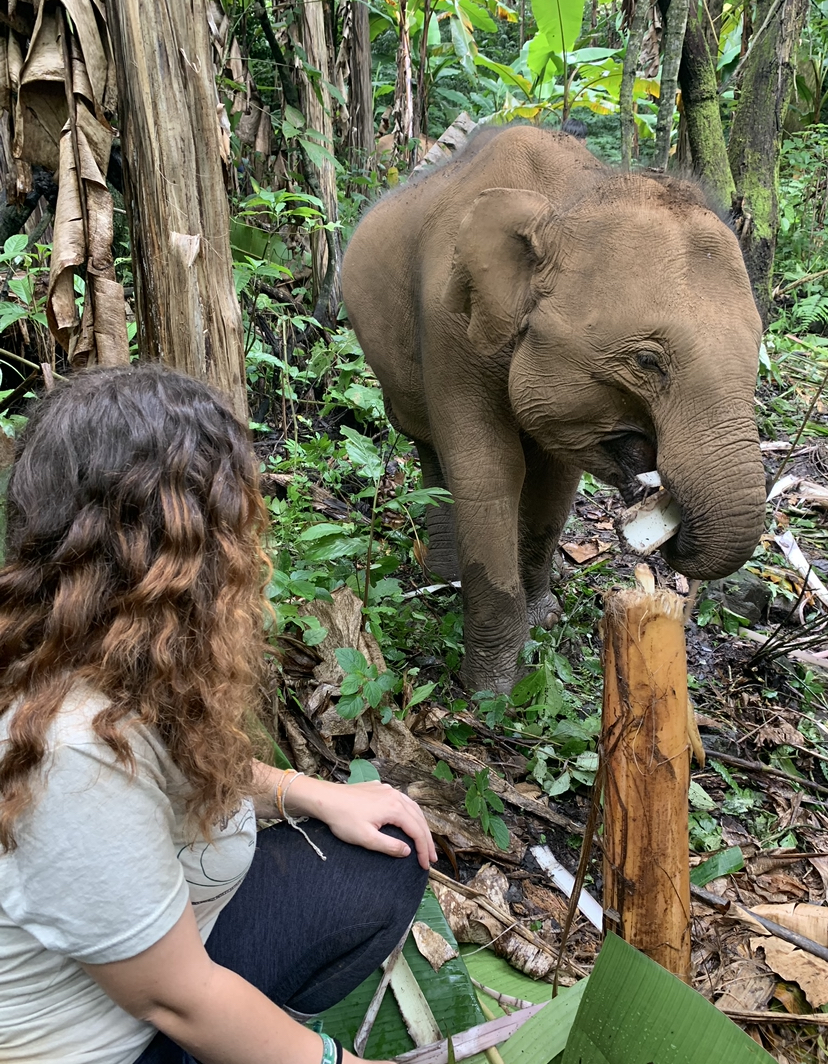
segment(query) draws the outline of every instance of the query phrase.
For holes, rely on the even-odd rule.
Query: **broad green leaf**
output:
[[[505,84],[519,87],[524,94],[530,99],[532,92],[532,86],[530,81],[522,75],[517,73],[508,66],[493,61],[478,53],[475,58],[475,62],[477,66],[481,66],[491,70],[496,73]]]
[[[545,37],[550,50],[557,53],[569,52],[573,49],[580,32],[584,9],[583,0],[532,0],[532,8],[539,30]]]
[[[451,768],[447,763],[439,759],[432,773],[436,778],[451,782],[454,778]]]
[[[380,774],[372,763],[363,759],[355,759],[350,762],[350,771],[348,780],[348,784],[365,782],[378,781],[381,779]]]
[[[300,137],[299,142],[305,151],[308,157],[315,166],[321,170],[331,166],[336,170],[341,170],[341,166],[329,150],[309,137]]]
[[[572,1025],[589,980],[585,978],[570,988],[562,988],[556,998],[552,998],[552,986],[548,983],[536,981],[511,967],[506,961],[490,952],[471,945],[463,945],[460,951],[472,977],[484,985],[505,994],[535,1003],[546,1001],[551,1002],[497,1049],[505,1064],[548,1064],[564,1050]],[[486,995],[481,998],[496,1018],[505,1015],[495,1001]]]
[[[603,59],[609,58],[618,54],[618,49],[594,47],[586,47],[571,51],[567,57],[570,63],[593,63]]]
[[[3,256],[6,258],[11,258],[24,252],[28,244],[28,236],[22,232],[11,236],[5,241],[3,248]]]
[[[488,829],[495,842],[501,850],[508,851],[510,844],[510,836],[509,831],[504,821],[498,816],[490,816]]]
[[[370,680],[363,686],[363,694],[369,705],[374,709],[378,708],[383,697],[384,692],[381,684],[376,680]]]
[[[299,129],[304,129],[306,122],[304,115],[297,108],[285,103],[284,110],[284,117],[290,124]]]
[[[290,256],[286,245],[277,233],[270,233],[261,228],[244,223],[235,218],[231,218],[230,225],[230,243],[235,256],[249,256],[260,261],[274,261],[286,264]]]
[[[771,1064],[773,1058],[712,1004],[690,987],[613,934],[608,934],[591,975],[568,1040],[562,1064],[713,1064]]]
[[[544,34],[539,30],[529,43],[526,60],[529,68],[534,74],[545,79],[549,77],[549,71],[556,53]],[[552,74],[556,73],[553,68]]]
[[[409,709],[419,704],[430,696],[436,686],[436,682],[430,682],[413,689],[411,697],[407,703],[406,708]]]
[[[354,695],[361,690],[363,683],[362,677],[356,673],[349,673],[343,680],[340,686],[340,691],[341,695],[346,696]]]
[[[474,60],[477,54],[477,47],[473,37],[465,25],[462,9],[457,6],[458,16],[450,18],[451,39],[456,54],[464,70],[474,83],[477,79],[476,70]]]
[[[695,781],[691,779],[688,795],[689,803],[695,810],[711,810],[716,808],[716,803],[704,789]]]
[[[375,480],[382,476],[385,470],[385,463],[372,440],[343,425],[341,432],[346,441],[345,448],[349,458],[359,473],[370,479]]]
[[[349,696],[341,697],[336,705],[336,711],[338,715],[344,719],[354,719],[360,715],[366,708],[366,703],[361,694],[355,694]]]
[[[460,957],[453,958],[435,973],[410,936],[402,951],[419,984],[444,1035],[468,1029],[484,1021],[466,966]],[[378,970],[340,1003],[321,1015],[324,1031],[340,1040],[346,1050],[352,1051],[353,1040],[379,982],[380,974]],[[391,993],[386,992],[365,1051],[367,1060],[389,1059],[413,1048],[413,1043],[405,1028],[397,1005]],[[457,949],[457,943],[433,894],[428,890],[415,917],[425,922]],[[470,1059],[470,1064],[488,1064],[483,1054]]]
[[[345,523],[337,524],[326,522],[318,522],[305,529],[298,537],[300,541],[308,542],[333,535],[349,535],[353,530],[353,526]]]
[[[487,11],[472,0],[457,0],[459,5],[465,13],[474,27],[484,30],[488,32],[493,32],[497,30],[496,24]]]
[[[367,662],[362,652],[352,647],[335,648],[335,655],[340,666],[345,673],[355,673],[364,674],[367,669]]]
[[[8,283],[9,289],[20,301],[28,306],[32,304],[33,300],[33,276],[28,274],[22,277],[12,278]]]
[[[9,326],[27,316],[27,311],[25,307],[15,303],[2,302],[0,305],[0,333],[4,332]]]
[[[706,861],[690,870],[690,879],[693,884],[699,887],[703,887],[715,879],[744,869],[744,858],[741,847],[735,846],[715,854]]]

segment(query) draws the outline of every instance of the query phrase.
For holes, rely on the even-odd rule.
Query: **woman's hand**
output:
[[[425,817],[417,803],[389,785],[377,781],[348,785],[323,781],[305,776],[299,776],[289,783],[285,800],[285,809],[292,817],[311,816],[326,823],[333,833],[343,841],[397,857],[408,856],[411,847],[379,830],[386,825],[394,825],[406,833],[414,842],[420,866],[425,869],[438,858]],[[270,796],[283,774],[280,770],[256,762],[254,772],[257,788]],[[262,802],[256,802],[257,814],[265,817],[274,815],[272,799],[268,811]]]
[[[325,782],[302,777],[291,786],[286,805],[290,815],[312,815],[326,823],[333,833],[341,840],[394,856],[405,857],[410,853],[410,846],[380,831],[384,825],[395,825],[405,832],[414,842],[421,867],[425,869],[438,857],[424,814],[416,802],[389,785],[376,781],[345,785]]]

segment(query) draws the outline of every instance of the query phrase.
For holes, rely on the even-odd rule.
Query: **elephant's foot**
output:
[[[502,644],[487,651],[466,641],[467,652],[460,670],[460,680],[464,688],[472,694],[478,691],[491,691],[495,693],[509,693],[515,684],[526,675],[529,670],[519,662],[519,657],[529,636],[528,627],[518,640],[511,638],[508,645]]]
[[[530,627],[540,626],[549,629],[559,623],[562,612],[561,602],[551,591],[547,591],[528,605],[528,615]]]

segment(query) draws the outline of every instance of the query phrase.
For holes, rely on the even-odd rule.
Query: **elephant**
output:
[[[638,474],[655,470],[681,509],[681,525],[660,551],[671,567],[691,578],[710,579],[730,575],[750,557],[764,528],[765,481],[754,414],[754,394],[762,326],[737,239],[692,182],[643,173],[619,173],[600,162],[574,137],[528,125],[482,130],[450,162],[380,199],[359,222],[345,252],[342,278],[345,307],[360,344],[383,389],[389,420],[417,444],[425,486],[447,486],[454,504],[429,509],[427,566],[436,575],[462,582],[465,652],[460,678],[468,690],[508,691],[520,674],[518,658],[532,626],[547,621],[555,601],[550,590],[551,561],[583,470],[618,489],[629,505],[641,496]]]

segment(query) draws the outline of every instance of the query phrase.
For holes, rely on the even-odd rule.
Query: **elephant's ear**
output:
[[[538,268],[549,257],[548,234],[554,215],[549,199],[536,191],[492,188],[480,193],[460,225],[448,286],[443,297],[444,306],[469,318],[468,336],[479,352],[499,351],[518,331],[524,317],[533,303],[532,282]]]

